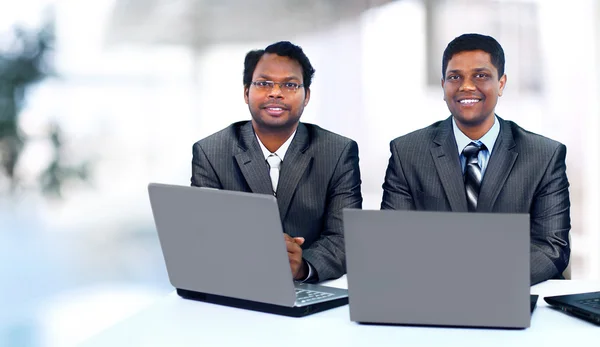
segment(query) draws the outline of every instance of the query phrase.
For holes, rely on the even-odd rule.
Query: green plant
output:
[[[55,39],[52,21],[36,31],[30,31],[17,27],[13,28],[11,45],[3,50],[0,46],[0,175],[8,179],[10,191],[14,193],[20,185],[20,177],[16,169],[25,145],[29,139],[22,131],[19,125],[19,115],[26,103],[29,89],[34,85],[53,75],[51,60]],[[61,197],[64,184],[71,179],[87,180],[89,171],[89,163],[85,163],[74,166],[66,165],[64,159],[62,133],[59,124],[51,124],[46,135],[53,149],[53,158],[39,176],[40,191],[48,196]]]

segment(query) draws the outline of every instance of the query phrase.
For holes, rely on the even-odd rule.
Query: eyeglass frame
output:
[[[250,84],[260,90],[271,91],[276,86],[274,85],[278,85],[280,90],[283,92],[296,93],[300,88],[304,87],[304,84],[300,84],[295,82],[277,82],[266,80],[262,80],[258,81],[252,81]],[[289,89],[288,87],[284,87],[283,84],[292,84],[297,86],[293,89]],[[263,86],[259,86],[258,83],[266,83],[270,85]]]

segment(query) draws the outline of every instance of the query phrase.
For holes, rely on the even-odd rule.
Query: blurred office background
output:
[[[351,0],[254,0],[53,0],[0,0],[0,346],[68,346],[79,342],[171,291],[152,219],[146,188],[149,181],[189,185],[192,143],[249,115],[241,90],[244,53],[284,38],[302,46],[316,69],[311,101],[302,118],[354,139],[359,143],[365,208],[378,208],[389,151],[389,140],[449,116],[440,87],[442,51],[450,40],[466,31],[494,35],[506,50],[508,83],[496,113],[530,130],[566,143],[572,205],[572,243],[571,274],[573,279],[600,279],[599,185],[600,37],[600,4],[593,0],[554,1],[530,0]]]

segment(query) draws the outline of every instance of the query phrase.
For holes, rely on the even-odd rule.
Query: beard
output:
[[[286,132],[296,127],[301,117],[304,107],[302,103],[298,108],[294,109],[285,104],[277,102],[268,102],[270,103],[265,103],[258,106],[248,105],[252,118],[253,123],[263,131],[268,132]],[[279,105],[285,110],[283,114],[279,116],[272,116],[268,114],[264,107],[267,105]]]

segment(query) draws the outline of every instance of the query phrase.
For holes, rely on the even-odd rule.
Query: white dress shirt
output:
[[[485,145],[486,149],[480,150],[478,154],[478,163],[481,169],[482,177],[485,175],[486,168],[492,153],[493,148],[500,132],[500,124],[496,116],[494,114],[494,124],[487,133],[477,140],[473,140],[466,136],[458,127],[453,117],[452,120],[455,139],[457,144],[458,155],[461,162],[461,167],[464,173],[465,169],[466,159],[462,153],[465,147],[472,142]]]

